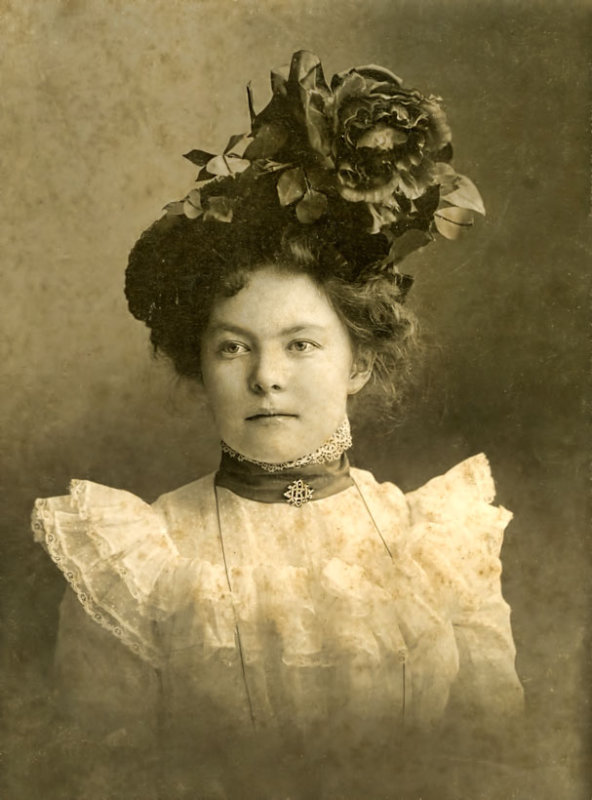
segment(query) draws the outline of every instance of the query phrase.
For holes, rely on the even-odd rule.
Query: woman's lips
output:
[[[297,417],[297,415],[288,413],[278,412],[260,412],[246,418],[247,421],[253,421],[255,422],[272,424],[275,422],[279,422]]]

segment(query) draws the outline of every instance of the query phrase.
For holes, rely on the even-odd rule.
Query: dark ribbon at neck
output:
[[[241,461],[228,454],[222,453],[220,466],[215,476],[215,484],[245,498],[266,503],[288,503],[297,507],[307,502],[325,498],[342,491],[354,484],[349,472],[349,461],[345,453],[336,461],[287,469],[272,473],[266,471],[256,464],[246,461]]]

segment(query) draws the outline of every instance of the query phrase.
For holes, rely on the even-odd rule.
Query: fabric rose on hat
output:
[[[345,200],[387,205],[398,197],[413,201],[423,196],[436,181],[434,165],[435,161],[449,161],[451,154],[451,134],[443,111],[434,97],[426,97],[417,91],[403,88],[401,80],[391,72],[380,67],[369,66],[353,69],[335,76],[332,81],[334,134],[333,145],[339,192]]]

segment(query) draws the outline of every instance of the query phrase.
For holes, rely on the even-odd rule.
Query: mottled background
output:
[[[150,499],[215,467],[217,447],[195,394],[177,382],[165,364],[152,361],[143,328],[128,315],[122,291],[124,264],[131,244],[167,201],[182,196],[193,181],[194,168],[179,156],[194,146],[217,151],[231,134],[248,128],[245,82],[252,79],[258,109],[268,100],[267,72],[302,47],[319,53],[328,75],[354,64],[376,62],[391,68],[410,84],[443,95],[455,138],[457,169],[471,175],[482,191],[489,214],[461,244],[442,243],[412,261],[416,279],[411,301],[424,325],[428,345],[425,370],[402,425],[386,433],[380,424],[369,424],[357,434],[355,461],[409,489],[478,450],[490,455],[501,502],[516,512],[504,545],[504,591],[512,606],[519,672],[526,689],[533,731],[509,796],[516,798],[589,798],[585,760],[589,714],[585,640],[589,594],[586,559],[587,405],[590,199],[590,119],[588,87],[591,4],[580,2],[474,2],[455,0],[47,0],[0,0],[1,244],[2,484],[3,604],[7,645],[3,649],[10,731],[4,747],[10,766],[6,800],[29,800],[27,776],[43,761],[42,725],[62,581],[42,551],[31,544],[27,520],[34,496],[62,493],[72,475],[122,487]],[[59,771],[46,787],[45,797],[60,785]]]

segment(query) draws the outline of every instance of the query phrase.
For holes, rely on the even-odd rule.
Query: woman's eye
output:
[[[311,351],[317,347],[313,342],[301,340],[296,340],[298,341],[291,342],[289,347],[294,351],[301,353],[305,353]]]
[[[247,352],[248,348],[243,344],[238,342],[233,341],[223,342],[219,349],[220,353],[227,356],[232,356],[239,355],[243,353]]]

